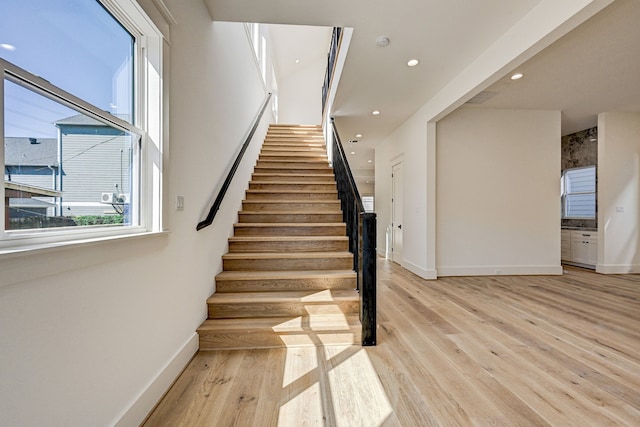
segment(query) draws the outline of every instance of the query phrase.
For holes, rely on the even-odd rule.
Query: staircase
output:
[[[271,125],[268,131],[239,215],[239,221],[234,226],[234,236],[229,239],[229,252],[223,256],[223,270],[216,278],[216,292],[208,300],[208,318],[198,329],[201,350],[267,348],[299,346],[338,345],[360,344],[359,297],[356,291],[356,274],[353,270],[353,256],[349,251],[333,170],[329,167],[321,126]]]

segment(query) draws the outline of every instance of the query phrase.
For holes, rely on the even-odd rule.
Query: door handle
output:
[[[398,225],[398,229],[402,229],[402,225]]]

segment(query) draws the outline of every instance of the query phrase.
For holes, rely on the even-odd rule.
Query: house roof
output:
[[[57,138],[39,138],[17,137],[5,137],[5,165],[10,166],[57,166],[58,162],[57,157]]]
[[[56,125],[60,125],[65,126],[65,125],[72,126],[108,126],[108,125],[100,121],[86,115],[82,114],[76,114],[76,115],[61,119],[55,122]],[[126,115],[115,115],[113,116],[123,120],[128,121],[130,116]]]
[[[81,125],[90,126],[107,126],[103,123],[86,115],[82,114],[76,114],[76,115],[64,118],[55,122],[56,125],[66,125],[83,126]]]

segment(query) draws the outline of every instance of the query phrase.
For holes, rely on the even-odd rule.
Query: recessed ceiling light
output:
[[[407,63],[408,66],[410,67],[414,67],[418,65],[419,64],[419,60],[417,59],[410,59]]]
[[[372,163],[374,161],[372,160],[368,160],[368,163]]]
[[[381,36],[377,38],[376,41],[377,46],[382,47],[386,47],[390,44],[390,40],[389,37],[385,36]]]
[[[351,155],[355,155],[356,153],[357,152],[353,151],[352,150]]]
[[[371,181],[366,181],[367,184],[371,183],[369,182]]]
[[[356,134],[355,137],[358,138],[362,138],[363,135],[361,134]]]
[[[373,110],[371,114],[375,116],[379,115],[382,113],[378,110]]]
[[[1,45],[0,43],[0,48],[2,48],[9,51],[15,51],[16,49],[16,47],[10,44],[2,43]]]
[[[295,62],[296,64],[300,63],[300,59],[296,59]]]
[[[521,79],[524,75],[521,73],[516,73],[511,76],[511,80],[517,80]]]

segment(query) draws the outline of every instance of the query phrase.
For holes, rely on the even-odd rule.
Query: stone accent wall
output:
[[[597,127],[595,127],[561,137],[561,146],[562,158],[561,163],[562,173],[566,169],[596,165],[597,167],[597,155],[598,151],[597,144]],[[597,228],[597,205],[596,207],[596,220],[590,220],[562,219],[561,224],[564,227]]]

